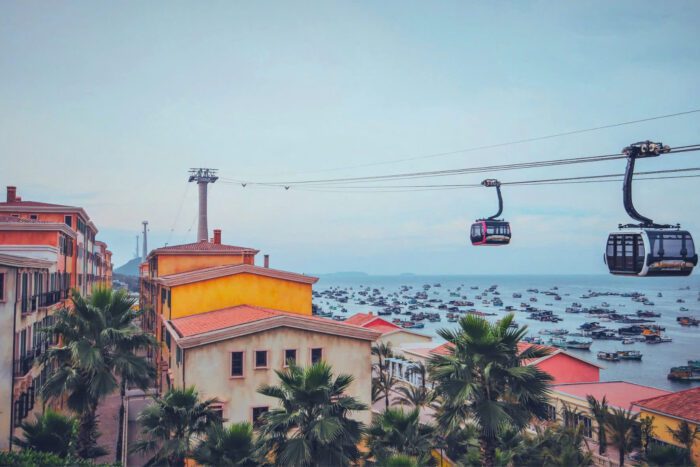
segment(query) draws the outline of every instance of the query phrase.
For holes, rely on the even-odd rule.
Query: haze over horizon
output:
[[[473,219],[496,213],[494,189],[375,193],[344,193],[248,186],[225,182],[224,178],[257,181],[333,178],[457,168],[615,153],[630,143],[651,138],[672,146],[700,143],[700,113],[511,146],[353,169],[344,168],[553,134],[700,108],[700,35],[698,2],[476,3],[457,2],[305,3],[201,3],[121,2],[117,4],[87,2],[55,3],[0,2],[0,186],[16,185],[22,199],[83,206],[101,230],[97,237],[109,244],[116,267],[132,258],[142,219],[150,222],[149,247],[196,241],[196,187],[186,181],[189,167],[217,167],[222,179],[209,187],[209,229],[222,228],[224,243],[253,247],[271,255],[271,266],[301,272],[363,271],[372,274],[606,274],[602,258],[607,233],[629,220],[622,206],[621,183],[504,187],[504,217],[512,223],[513,244],[499,248],[476,248],[469,245],[468,228]],[[677,223],[700,237],[700,184],[693,178],[636,182],[635,203],[640,212],[660,222]],[[478,183],[489,176],[511,181],[624,172],[625,160],[588,164],[435,178],[417,183]],[[697,152],[639,160],[638,172],[700,166]]]

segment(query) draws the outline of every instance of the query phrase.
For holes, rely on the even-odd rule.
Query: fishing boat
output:
[[[640,351],[634,350],[619,350],[621,351],[617,351],[617,353],[618,357],[622,360],[641,360],[642,358],[642,354]]]
[[[611,352],[599,351],[597,355],[597,358],[603,360],[616,362],[620,360],[620,358],[617,352]]]
[[[622,340],[622,344],[627,345],[636,343],[635,342],[635,340],[631,338],[625,338]]]
[[[580,338],[571,338],[566,340],[566,348],[582,350],[590,350],[592,343],[592,339]]]
[[[675,367],[671,368],[667,376],[668,380],[685,381],[700,381],[700,361],[694,360],[690,360],[687,365]]]

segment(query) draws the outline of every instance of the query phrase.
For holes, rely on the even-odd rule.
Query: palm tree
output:
[[[135,302],[125,291],[116,291],[106,288],[95,288],[87,299],[74,290],[72,297],[73,308],[64,308],[56,312],[53,325],[46,328],[42,332],[59,337],[59,344],[50,348],[41,356],[41,362],[54,370],[40,390],[44,400],[66,398],[68,408],[79,415],[77,447],[76,452],[80,457],[89,458],[104,455],[104,450],[96,447],[98,432],[96,411],[99,403],[107,396],[117,390],[119,384],[115,375],[142,384],[153,374],[153,370],[145,358],[136,353],[154,344],[153,337],[144,333],[133,321],[136,316],[130,309]]]
[[[149,460],[146,465],[157,465],[184,466],[186,458],[192,455],[192,446],[195,440],[203,435],[216,424],[221,422],[220,415],[214,410],[213,406],[215,399],[200,400],[197,392],[193,386],[185,389],[170,389],[161,397],[156,399],[141,412],[137,419],[141,427],[141,436],[133,448],[133,452],[154,452],[153,456]]]
[[[646,456],[649,452],[649,446],[655,435],[654,430],[654,416],[644,416],[640,418],[640,441],[643,453]]]
[[[479,428],[479,441],[483,465],[489,467],[494,465],[498,437],[506,428],[519,430],[525,427],[533,417],[545,419],[551,376],[532,366],[528,366],[522,361],[546,356],[549,352],[542,347],[530,346],[521,352],[517,346],[528,330],[526,326],[510,328],[514,315],[509,314],[494,325],[479,317],[468,315],[460,319],[460,326],[457,330],[441,329],[437,333],[449,343],[447,355],[434,355],[429,362],[430,375],[437,393],[443,400],[444,408],[438,416],[438,424],[446,430],[456,429],[471,418]]]
[[[279,400],[280,406],[269,411],[262,418],[259,431],[262,439],[262,447],[264,452],[272,454],[278,464],[301,466],[347,465],[358,460],[360,455],[357,445],[360,441],[364,428],[362,423],[349,418],[350,412],[366,410],[367,406],[345,393],[354,380],[353,376],[342,374],[334,378],[331,367],[324,362],[319,362],[307,368],[292,365],[281,371],[275,371],[280,381],[279,386],[263,385],[258,389],[259,393]]]
[[[606,418],[609,412],[606,396],[604,396],[599,402],[593,395],[588,395],[587,398],[589,408],[596,422],[597,426],[599,450],[599,454],[602,455],[606,452],[607,443],[605,425]]]
[[[420,422],[419,410],[415,408],[407,412],[398,408],[389,408],[375,418],[374,422],[367,432],[370,452],[380,464],[387,461],[393,455],[402,454],[418,458],[419,465],[430,465],[434,463],[431,453],[433,444],[432,439],[435,431],[433,427]]]
[[[610,444],[616,446],[619,452],[619,467],[623,466],[626,453],[632,449],[634,441],[634,430],[638,414],[634,414],[628,410],[613,408],[609,413],[606,420],[606,427],[608,431]]]
[[[377,464],[380,467],[418,467],[421,465],[416,458],[411,456],[401,454],[397,454],[392,456]]]
[[[520,437],[520,445],[510,446],[512,464],[517,465],[537,465],[579,467],[593,465],[592,456],[588,450],[583,448],[585,441],[582,423],[572,427],[561,425],[549,426],[545,428],[536,427],[534,436],[527,435]]]
[[[213,425],[207,430],[205,439],[195,449],[192,457],[199,464],[205,466],[239,466],[252,467],[258,465],[254,457],[255,447],[253,435],[253,428],[250,423],[244,422],[242,423],[234,423],[226,427],[218,423]]]
[[[689,423],[683,420],[676,429],[669,427],[666,428],[675,441],[684,446],[689,462],[691,462],[693,445],[696,440],[700,438],[700,427],[697,426],[691,427]]]
[[[384,397],[385,403],[385,409],[389,407],[390,403],[390,398],[391,392],[396,384],[396,380],[391,374],[389,370],[389,364],[386,359],[393,357],[393,352],[391,342],[386,343],[380,342],[373,345],[371,349],[371,354],[377,358],[377,362],[373,364],[373,371],[374,375],[372,381],[373,391],[377,399],[373,398],[373,403]]]
[[[13,441],[16,445],[25,450],[29,450],[52,453],[64,458],[70,455],[75,447],[76,429],[76,423],[75,419],[47,409],[42,415],[36,415],[36,422],[24,422],[19,425],[22,431],[22,438],[13,437]]]
[[[398,385],[397,391],[399,394],[395,401],[396,403],[413,407],[420,409],[429,406],[435,402],[436,398],[435,392],[425,387],[418,387],[408,384]]]

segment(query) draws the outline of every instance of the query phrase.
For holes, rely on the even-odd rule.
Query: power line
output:
[[[463,185],[429,188],[407,189],[375,190],[345,190],[307,187],[295,189],[297,191],[324,193],[366,194],[400,193],[411,192],[434,191],[444,191],[468,189],[483,188],[480,184],[476,185]],[[514,184],[515,187],[550,185],[563,185],[589,183],[608,183],[610,182],[619,183],[624,179],[620,178],[612,178],[610,179],[594,179],[582,180],[560,181],[544,181]],[[700,178],[700,175],[678,175],[674,176],[666,176],[635,178],[634,181],[659,180],[671,179]]]
[[[577,157],[538,161],[465,168],[431,171],[359,177],[351,177],[331,179],[288,181],[284,182],[248,182],[231,179],[223,179],[225,183],[239,183],[244,186],[251,185],[258,185],[282,187],[295,187],[299,185],[326,186],[344,183],[353,183],[415,179],[468,174],[523,169],[607,161],[626,158],[626,154],[619,153],[594,156]],[[700,150],[700,144],[671,148],[670,153],[692,152]]]
[[[314,173],[323,173],[336,171],[370,167],[427,159],[442,157],[471,152],[498,148],[540,141],[579,134],[614,128],[652,121],[663,119],[683,116],[700,112],[699,108],[686,111],[656,116],[634,120],[562,132],[541,136],[519,139],[500,143],[475,146],[463,149],[443,152],[439,152],[430,154],[362,164],[303,172],[296,175],[300,175]]]

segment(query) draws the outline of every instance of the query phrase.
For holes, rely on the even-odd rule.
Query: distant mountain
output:
[[[134,276],[139,277],[139,265],[141,262],[141,258],[137,257],[129,261],[125,264],[117,268],[113,271],[115,274],[119,274],[127,276]]]

